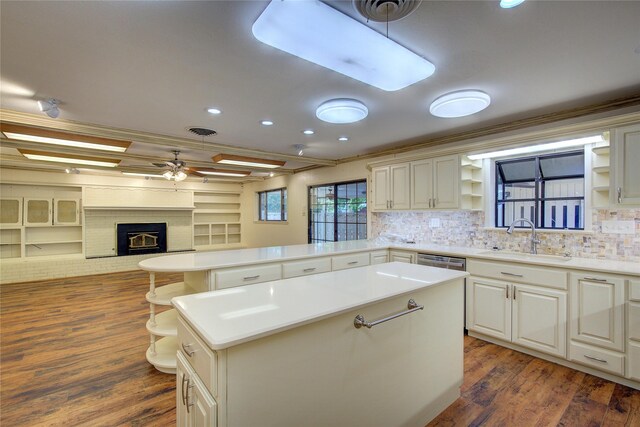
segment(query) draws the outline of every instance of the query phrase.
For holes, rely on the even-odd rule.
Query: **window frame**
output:
[[[368,193],[369,184],[366,178],[353,180],[308,186],[307,191],[308,221],[307,234],[308,232],[308,243],[332,242],[345,241],[350,241],[348,240],[338,240],[338,224],[351,224],[356,226],[356,237],[358,236],[357,227],[359,225],[364,225],[365,229],[364,238],[354,240],[364,240],[367,238],[369,230],[368,229],[368,208],[369,204]],[[311,199],[311,193],[312,189],[321,187],[332,187],[335,199],[333,221],[333,240],[327,240],[315,239],[312,234],[312,224],[316,223],[313,219],[313,213]],[[361,184],[361,183],[365,185],[365,208],[367,211],[364,224],[357,221],[357,213],[356,216],[356,222],[338,222],[338,215],[337,204],[338,198],[338,187],[353,184]]]
[[[279,188],[261,191],[257,192],[258,221],[268,223],[280,222],[284,222],[288,221],[288,216],[287,212],[288,204],[285,200],[288,200],[287,195],[287,186]],[[280,219],[269,219],[268,201],[268,197],[269,193],[280,193]],[[262,217],[263,208],[263,195],[264,197],[264,206],[265,218]]]
[[[499,187],[505,183],[505,178],[500,167],[501,164],[520,162],[531,160],[535,160],[535,175],[533,180],[529,179],[510,180],[508,184],[534,182],[534,198],[527,198],[512,200],[514,202],[533,202],[534,214],[534,222],[536,229],[545,230],[582,231],[586,230],[587,214],[587,204],[588,200],[587,195],[588,184],[587,175],[587,167],[583,169],[583,174],[566,175],[561,177],[543,178],[540,166],[540,159],[545,158],[543,159],[583,155],[583,162],[587,158],[586,148],[579,150],[573,150],[554,153],[541,154],[529,156],[511,158],[495,161],[493,166],[494,174],[493,213],[493,227],[501,229],[509,228],[509,224],[498,225],[499,215],[499,206],[501,202],[504,205],[505,200],[499,200],[498,195]],[[561,200],[581,200],[583,205],[581,221],[582,227],[566,228],[544,227],[545,221],[545,202],[563,201]],[[580,197],[544,197],[545,193],[545,183],[551,181],[566,180],[571,179],[583,179],[583,195]],[[528,226],[521,223],[514,228],[527,228]],[[502,180],[503,184],[498,182]]]

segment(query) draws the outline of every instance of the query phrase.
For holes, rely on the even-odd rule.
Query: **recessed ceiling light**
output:
[[[79,156],[62,154],[31,150],[19,149],[17,150],[28,159],[73,164],[107,167],[116,167],[120,162],[120,160],[116,160],[84,156]]]
[[[362,23],[342,13],[321,1],[272,1],[258,18],[252,27],[253,34],[259,41],[298,57],[386,91],[396,91],[431,76],[435,70],[435,65]]]
[[[515,148],[485,153],[473,154],[468,156],[469,159],[474,160],[489,158],[503,157],[512,155],[544,151],[579,146],[594,143],[605,141],[604,140],[601,134],[592,136],[575,139],[542,144]]]
[[[261,125],[266,126],[271,126],[275,123],[273,121],[269,120],[262,120],[260,123]]]
[[[449,118],[464,117],[478,112],[483,110],[489,106],[491,101],[489,95],[483,92],[475,90],[465,90],[448,93],[438,98],[430,105],[430,113],[436,117]]]
[[[285,162],[284,161],[270,160],[241,156],[226,154],[219,154],[211,158],[214,163],[227,164],[252,167],[271,168],[276,168],[284,166]]]
[[[311,129],[307,129],[302,132],[302,133],[306,135],[313,135],[315,132]]]
[[[125,152],[132,142],[91,136],[87,136],[68,133],[53,130],[32,128],[25,126],[9,124],[3,123],[0,128],[7,138],[15,140],[40,143],[45,144],[57,145],[117,152]]]
[[[222,109],[221,111],[220,109],[213,107],[207,109],[207,112],[214,115],[218,115],[222,113]]]
[[[526,0],[501,0],[500,3],[500,7],[505,8],[512,8],[517,6],[524,2]]]
[[[342,136],[338,138],[338,141],[343,142],[345,142],[349,140],[349,138],[345,136]]]
[[[336,124],[343,124],[357,122],[367,117],[368,113],[367,107],[360,101],[353,99],[332,99],[321,104],[316,111],[316,116],[323,121]]]

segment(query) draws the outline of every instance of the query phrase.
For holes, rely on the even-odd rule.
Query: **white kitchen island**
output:
[[[463,377],[463,284],[466,273],[401,263],[387,263],[371,266],[275,281],[174,298],[172,302],[178,311],[178,358],[177,385],[178,425],[249,426],[423,426],[457,398]],[[355,327],[356,316],[361,315],[365,324],[407,311],[408,313],[371,327]],[[408,308],[409,299],[413,299],[418,307]]]

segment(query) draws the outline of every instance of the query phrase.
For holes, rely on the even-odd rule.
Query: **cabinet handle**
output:
[[[591,356],[585,354],[584,357],[588,359],[596,361],[602,363],[609,363],[606,360],[599,358]]]
[[[190,349],[190,348],[192,344],[187,344],[181,343],[181,344],[183,351],[188,355],[186,356],[192,357],[195,352],[195,351]]]
[[[418,305],[413,299],[409,299],[407,306],[407,310],[397,313],[393,314],[381,319],[370,322],[366,322],[366,321],[362,315],[357,315],[354,320],[354,327],[359,330],[362,327],[371,328],[377,325],[414,312],[420,310],[424,309],[424,305]]]
[[[185,392],[185,382],[187,379],[184,373],[182,375],[181,394],[183,405],[186,405]]]
[[[517,290],[516,292],[516,287],[517,286],[513,285],[513,290],[512,294],[513,296],[513,300],[516,300],[516,296]]]
[[[619,187],[617,189],[617,200],[619,204],[622,203],[622,189],[623,188]]]
[[[316,268],[306,268],[302,270],[304,271],[302,272],[312,272],[316,270]]]
[[[392,201],[391,199],[390,204],[391,209],[393,209],[393,199]]]
[[[190,413],[190,407],[194,405],[192,404],[194,403],[190,402],[190,391],[192,387],[190,379],[187,379],[187,383],[185,400],[185,404],[187,411],[187,413]]]
[[[353,265],[358,264],[358,261],[351,261],[353,262],[349,262],[348,265]]]
[[[433,207],[432,206],[432,200],[430,197],[428,204],[429,202],[429,208]]]
[[[505,288],[506,294],[506,298],[509,299],[509,288],[508,284]]]
[[[259,278],[260,276],[261,275],[257,275],[253,276],[248,276],[243,278],[243,280],[254,280]]]
[[[607,279],[602,279],[594,277],[584,277],[584,280],[587,280],[599,282],[607,282]]]
[[[501,274],[514,277],[523,277],[523,275],[519,274],[510,273],[508,272],[501,272]]]

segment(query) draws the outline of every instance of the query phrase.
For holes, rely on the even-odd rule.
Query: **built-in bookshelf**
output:
[[[465,156],[461,156],[461,193],[460,208],[468,210],[483,210],[483,185],[482,164],[482,160],[472,160]]]
[[[212,192],[194,192],[194,199],[193,223],[194,231],[194,247],[197,249],[210,249],[239,246],[241,242],[241,226],[240,193]]]
[[[592,198],[592,207],[607,207],[610,203],[610,148],[608,144],[606,145],[597,146],[592,148],[592,174],[591,178]]]

